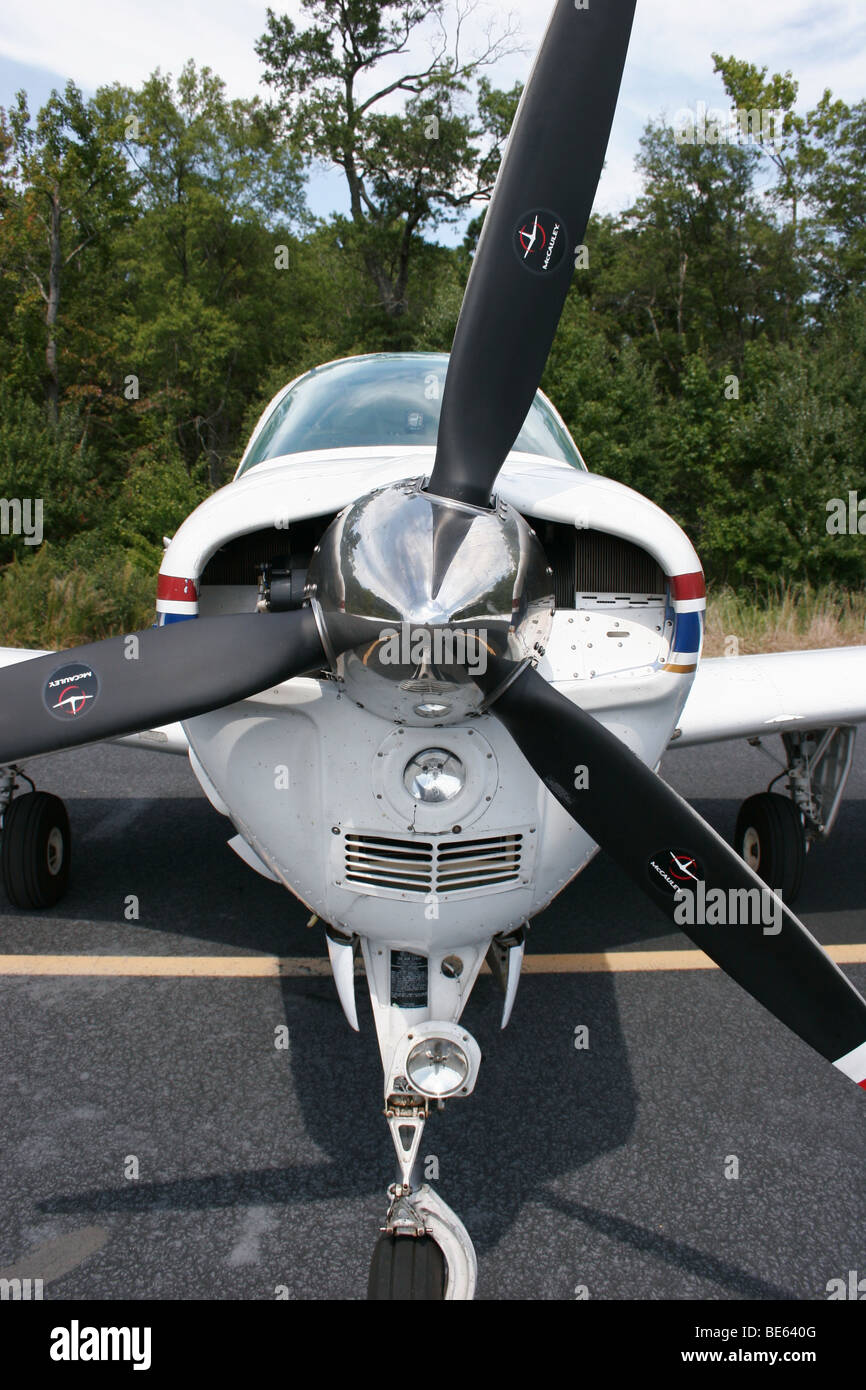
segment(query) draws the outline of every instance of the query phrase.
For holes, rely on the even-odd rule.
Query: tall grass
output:
[[[705,654],[711,656],[729,655],[735,638],[740,654],[815,649],[866,644],[866,593],[849,592],[832,586],[812,587],[783,586],[773,590],[746,592],[723,588],[709,594]]]
[[[157,576],[144,573],[122,555],[109,556],[95,565],[69,564],[46,545],[31,559],[11,562],[0,573],[0,645],[6,646],[55,650],[146,628],[153,622]]]
[[[45,544],[34,556],[6,565],[0,572],[0,646],[59,649],[145,628],[153,622],[156,576],[118,551],[91,563],[77,563]],[[723,656],[735,640],[741,654],[866,644],[866,593],[854,593],[828,586],[817,588],[787,586],[776,590],[743,592],[721,587],[709,594],[705,656]]]

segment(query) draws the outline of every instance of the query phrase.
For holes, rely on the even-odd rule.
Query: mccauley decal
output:
[[[513,239],[515,252],[524,267],[537,275],[546,275],[552,273],[561,265],[568,248],[568,239],[563,220],[548,209],[534,209],[520,218],[516,227]]]
[[[665,850],[654,855],[650,860],[647,867],[650,882],[659,890],[674,897],[682,888],[693,887],[704,878],[703,871],[697,859],[688,851]]]
[[[43,690],[43,703],[50,714],[55,718],[66,721],[81,717],[87,713],[98,696],[100,687],[98,676],[92,668],[69,664],[56,670],[48,680]]]

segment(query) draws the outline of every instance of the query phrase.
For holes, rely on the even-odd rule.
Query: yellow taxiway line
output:
[[[164,978],[234,978],[245,979],[320,977],[330,975],[330,963],[325,957],[126,955],[31,954],[0,954],[0,976]],[[675,972],[719,969],[700,949],[615,951],[599,953],[541,954],[524,956],[523,971],[527,974],[615,973]],[[824,949],[840,965],[866,963],[866,943],[830,945]]]

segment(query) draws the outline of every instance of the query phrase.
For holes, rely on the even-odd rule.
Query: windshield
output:
[[[307,451],[365,447],[436,446],[440,406],[449,359],[445,354],[385,354],[349,359],[316,369],[302,378],[277,404],[241,466],[242,473],[266,460]],[[517,451],[560,460],[576,468],[586,468],[568,432],[545,397],[539,391],[513,448]]]

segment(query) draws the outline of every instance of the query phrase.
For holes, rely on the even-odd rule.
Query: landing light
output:
[[[407,765],[404,774],[404,786],[414,800],[427,804],[440,804],[454,799],[464,788],[466,776],[464,765],[458,757],[447,750],[436,748],[422,751],[413,756]]]
[[[465,1052],[457,1043],[443,1038],[431,1037],[418,1042],[409,1052],[406,1063],[406,1069],[409,1080],[414,1089],[422,1095],[440,1098],[452,1095],[464,1085],[469,1074],[469,1061]]]

